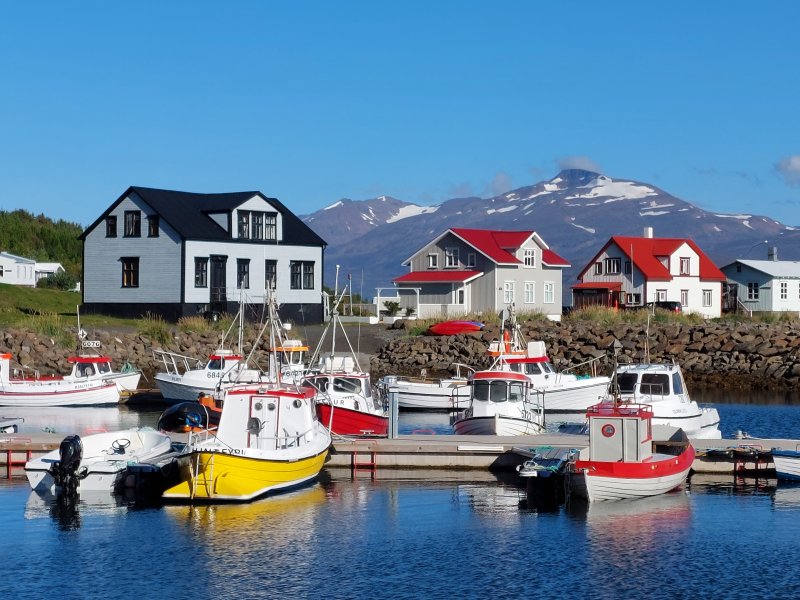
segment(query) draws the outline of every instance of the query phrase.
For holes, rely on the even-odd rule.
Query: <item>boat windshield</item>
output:
[[[667,395],[670,393],[669,380],[669,376],[666,374],[643,374],[642,376],[640,390],[642,394],[653,395]]]
[[[623,373],[617,375],[617,384],[621,393],[634,394],[636,385],[639,376],[635,373]]]
[[[542,369],[539,363],[525,363],[525,373],[528,375],[538,375],[542,373]]]
[[[99,362],[101,363],[97,363],[97,366],[99,373],[103,374],[111,372],[110,362]]]
[[[218,358],[214,358],[209,361],[207,367],[208,370],[221,370],[223,365],[223,360]]]
[[[359,379],[355,378],[337,377],[333,379],[333,390],[336,392],[358,394],[361,392],[361,387]]]
[[[523,400],[525,391],[523,382],[489,381],[477,381],[473,383],[473,399],[480,401],[489,401],[497,403],[506,401],[515,402],[519,402]]]

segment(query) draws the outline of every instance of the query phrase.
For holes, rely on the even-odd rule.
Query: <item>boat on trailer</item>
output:
[[[694,449],[685,433],[679,428],[653,424],[653,412],[650,406],[612,400],[599,403],[587,411],[589,446],[581,449],[566,466],[569,493],[586,498],[591,502],[653,496],[668,492],[684,484],[692,466],[695,455]]]

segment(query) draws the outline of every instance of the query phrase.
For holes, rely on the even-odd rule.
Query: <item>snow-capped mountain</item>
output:
[[[554,178],[486,199],[474,197],[450,199],[437,206],[425,207],[384,196],[366,201],[343,200],[302,219],[329,243],[325,258],[325,282],[331,282],[336,264],[352,275],[355,291],[371,298],[377,286],[391,287],[391,280],[408,270],[400,264],[434,237],[450,227],[464,227],[513,230],[534,229],[553,250],[571,262],[572,267],[564,272],[565,294],[574,282],[578,272],[612,235],[639,236],[649,226],[657,237],[681,237],[693,239],[720,267],[737,258],[767,258],[767,247],[777,247],[780,259],[800,260],[800,228],[788,227],[766,216],[711,213],[681,200],[654,186],[630,180],[616,179],[595,172],[573,169],[562,171]]]

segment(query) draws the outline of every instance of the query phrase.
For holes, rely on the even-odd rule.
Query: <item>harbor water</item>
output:
[[[292,598],[525,598],[792,598],[800,596],[795,567],[796,546],[800,531],[800,488],[767,479],[738,479],[731,476],[692,476],[684,489],[657,498],[590,505],[575,501],[543,511],[527,507],[513,474],[380,472],[375,480],[324,471],[319,482],[310,487],[244,505],[138,507],[128,498],[83,494],[74,508],[31,492],[24,479],[0,482],[0,560],[8,575],[0,581],[1,598],[271,598],[289,594]],[[800,407],[795,396],[754,397],[742,394],[725,402],[716,400],[726,437],[743,430],[754,436],[800,438]],[[153,424],[158,408],[120,408],[120,427]],[[399,430],[447,428],[436,416],[403,418]],[[710,401],[698,392],[697,401]]]

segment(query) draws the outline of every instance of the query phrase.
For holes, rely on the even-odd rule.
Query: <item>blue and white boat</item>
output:
[[[779,480],[800,481],[800,451],[794,450],[784,450],[773,448],[771,452],[776,472],[776,476]]]

